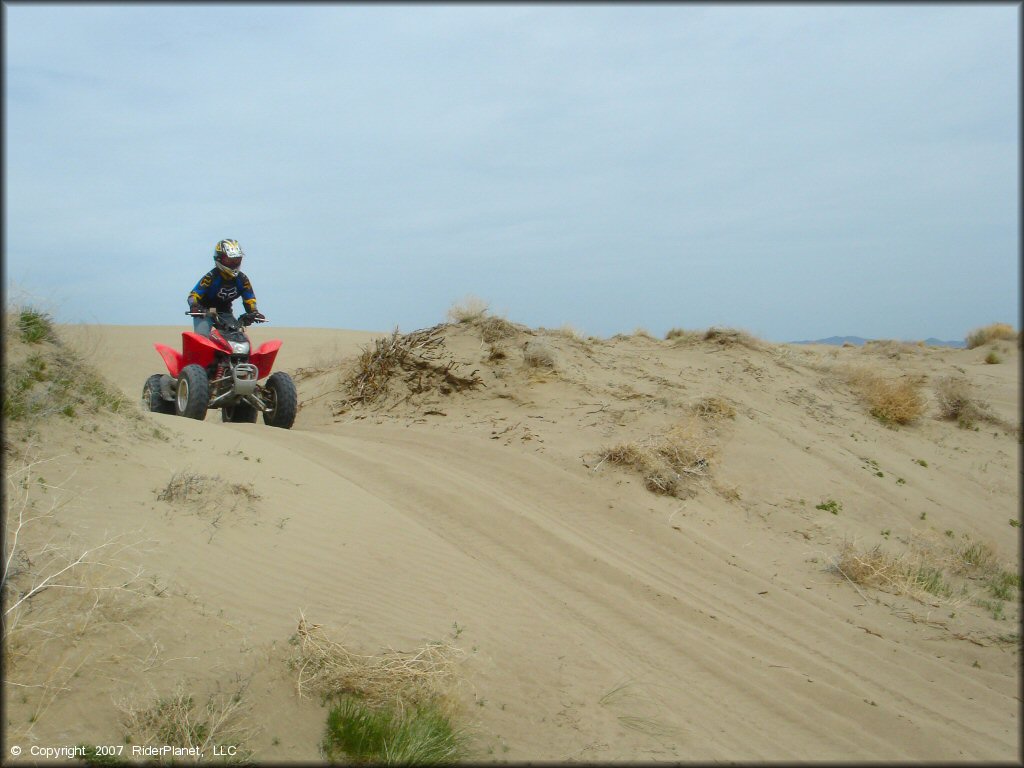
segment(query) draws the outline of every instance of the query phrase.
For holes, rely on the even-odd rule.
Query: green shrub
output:
[[[1021,582],[1019,574],[1004,570],[993,574],[988,580],[987,585],[993,597],[1003,600],[1009,600],[1013,598],[1014,594],[1014,590],[1019,590],[1021,586]]]
[[[56,341],[52,318],[46,313],[30,308],[24,308],[19,315],[17,324],[22,340],[28,343],[35,344],[45,341]]]
[[[427,704],[402,709],[388,706],[374,707],[354,696],[346,696],[339,699],[332,707],[328,716],[326,733],[323,744],[324,753],[333,762],[379,763],[389,765],[420,765],[455,763],[464,751],[464,735],[454,728],[448,717],[434,706]]]
[[[22,361],[5,367],[3,378],[3,417],[15,421],[32,416],[45,416],[56,414],[73,417],[81,407],[90,412],[106,412],[123,413],[130,400],[117,390],[67,348],[49,347],[31,355]]]

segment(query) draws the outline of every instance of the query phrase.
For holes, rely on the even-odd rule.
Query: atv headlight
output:
[[[248,342],[230,342],[233,354],[249,354],[250,346]]]

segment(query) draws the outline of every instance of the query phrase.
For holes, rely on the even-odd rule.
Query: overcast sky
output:
[[[1019,5],[429,5],[38,5],[5,3],[5,277],[9,300],[29,295],[67,322],[185,325],[186,294],[212,263],[213,246],[223,237],[239,239],[262,312],[278,325],[409,331],[443,321],[449,305],[472,293],[512,320],[535,326],[571,325],[588,334],[734,326],[775,342],[848,334],[876,338],[956,338],[993,321],[1019,324],[1020,240]]]

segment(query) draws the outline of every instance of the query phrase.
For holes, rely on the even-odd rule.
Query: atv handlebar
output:
[[[239,316],[238,319],[243,325],[249,325],[253,323],[259,323],[270,322],[264,315],[262,319],[256,319],[251,313],[247,312]],[[194,312],[190,311],[185,313],[186,316],[197,317],[216,317],[218,313],[209,310],[205,312]]]

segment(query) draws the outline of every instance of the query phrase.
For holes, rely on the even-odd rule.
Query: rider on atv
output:
[[[249,278],[239,270],[244,253],[236,240],[224,238],[215,245],[214,257],[215,267],[203,276],[188,295],[189,312],[203,314],[193,318],[195,332],[209,338],[212,326],[211,316],[219,312],[231,313],[233,301],[241,296],[246,312],[240,319],[245,324],[266,322],[266,317],[256,309],[256,299]]]

